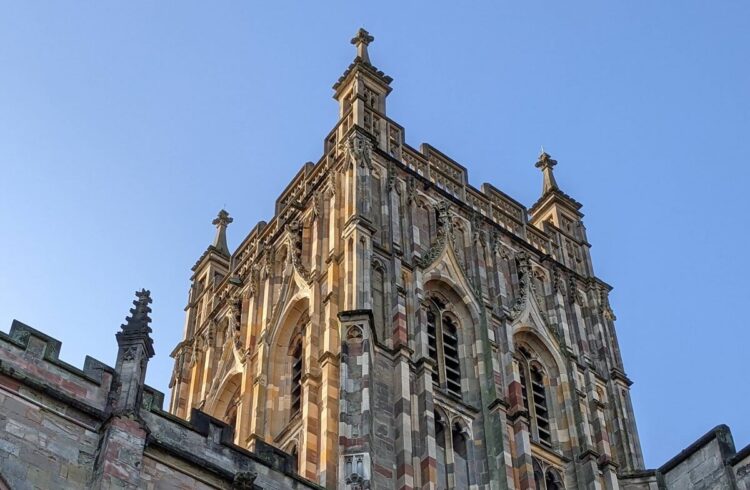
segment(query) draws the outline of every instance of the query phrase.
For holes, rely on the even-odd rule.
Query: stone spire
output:
[[[374,36],[370,35],[368,31],[363,28],[360,28],[357,33],[355,37],[351,39],[351,44],[355,45],[357,50],[357,58],[361,60],[363,63],[370,64],[370,61],[367,47],[374,40]]]
[[[216,226],[217,230],[212,246],[218,251],[228,257],[230,254],[227,243],[226,234],[226,230],[228,225],[233,222],[233,217],[232,219],[226,210],[222,209],[211,223]]]
[[[551,191],[559,189],[554,176],[553,168],[557,163],[557,161],[553,159],[543,149],[535,165],[538,168],[540,168],[543,174],[543,195]]]
[[[149,305],[152,301],[149,290],[143,289],[135,293],[137,299],[133,301],[134,308],[130,309],[131,316],[126,317],[126,323],[121,326],[121,331],[116,334],[119,344],[121,339],[138,339],[143,341],[146,348],[149,358],[154,355],[153,342],[149,334],[153,331],[150,327],[151,318],[147,315],[152,311]]]

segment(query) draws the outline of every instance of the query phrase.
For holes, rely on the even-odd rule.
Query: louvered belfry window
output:
[[[445,306],[440,300],[432,299],[427,314],[428,355],[435,362],[436,370],[433,374],[433,380],[450,393],[458,397],[462,397],[461,382],[461,373],[459,351],[459,336],[458,327],[455,322],[446,312]]]
[[[444,352],[446,385],[448,391],[460,397],[461,395],[461,378],[458,349],[458,335],[456,326],[450,318],[444,317],[442,322],[443,352]]]
[[[522,397],[524,407],[528,413],[531,427],[532,438],[548,445],[552,443],[550,427],[549,410],[547,400],[547,393],[545,385],[545,379],[543,374],[539,367],[530,363],[528,357],[528,353],[521,348],[521,357],[519,360],[519,381],[521,385]]]
[[[531,384],[533,395],[535,416],[538,434],[540,440],[549,444],[551,443],[551,439],[548,409],[547,407],[546,394],[543,377],[536,366],[532,366],[530,370],[531,374]]]
[[[438,355],[437,332],[437,325],[435,313],[430,309],[427,313],[427,324],[428,346],[428,351],[430,359],[435,363],[435,366],[439,366]],[[433,381],[439,381],[438,373],[436,370],[433,374]]]
[[[291,392],[291,415],[294,415],[300,411],[301,407],[301,390],[302,368],[302,344],[301,339],[296,343],[292,352]]]

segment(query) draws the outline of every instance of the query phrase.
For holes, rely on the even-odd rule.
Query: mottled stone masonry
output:
[[[235,251],[227,250],[226,232],[231,219],[223,209],[214,222],[217,236],[193,268],[183,339],[172,353],[175,361],[171,384],[170,413],[186,418],[196,406],[236,427],[234,443],[252,449],[265,441],[293,455],[298,473],[328,488],[352,489],[554,489],[567,488],[610,489],[648,484],[626,376],[608,297],[611,287],[595,275],[580,203],[561,190],[553,171],[558,162],[542,151],[535,164],[542,174],[541,196],[529,208],[490,184],[472,187],[466,167],[428,143],[414,148],[406,142],[404,127],[386,115],[392,79],[373,66],[367,48],[374,38],[361,29],[352,41],[358,54],[333,87],[340,114],[318,161],[305,163],[276,201],[274,217],[256,225]]]
[[[193,267],[182,341],[174,349],[168,413],[162,409],[164,395],[144,385],[146,370],[155,350],[150,335],[150,292],[141,290],[117,336],[118,352],[114,368],[87,357],[82,371],[59,360],[60,342],[16,321],[8,334],[0,335],[0,488],[182,488],[398,490],[491,489],[586,490],[747,489],[750,485],[750,445],[736,453],[728,427],[717,427],[657,470],[645,470],[630,395],[630,385],[616,339],[615,318],[608,299],[611,287],[595,275],[580,204],[560,189],[553,171],[558,162],[542,151],[535,164],[542,174],[542,193],[529,208],[490,184],[471,186],[467,168],[429,144],[415,148],[406,143],[404,128],[386,115],[392,79],[373,66],[367,48],[374,38],[361,28],[353,40],[358,55],[333,87],[340,114],[317,163],[306,162],[277,200],[273,218],[257,224],[234,252],[228,248],[227,230],[233,219],[222,209],[214,221],[216,236]]]
[[[252,488],[259,489],[311,489],[320,487],[297,476],[288,454],[265,444],[256,454],[233,445],[233,428],[196,410],[189,421],[175,418],[162,410],[163,394],[144,385],[141,376],[130,381],[136,385],[132,391],[126,386],[127,375],[92,358],[86,358],[83,371],[59,360],[60,342],[22,323],[14,321],[8,334],[0,332],[0,488],[23,489],[143,488],[156,489]],[[117,365],[127,369],[127,363],[139,359],[137,354],[121,344]],[[124,408],[123,393],[131,393],[140,402],[138,406],[128,408],[127,415],[117,415]],[[237,486],[238,475],[252,477],[255,486]],[[138,342],[151,345],[145,330],[139,334]],[[148,357],[142,366],[144,376]]]

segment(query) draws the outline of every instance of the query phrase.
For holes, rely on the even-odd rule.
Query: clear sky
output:
[[[555,172],[561,188],[582,203],[597,275],[615,287],[611,297],[627,372],[634,381],[633,399],[647,466],[657,467],[716,424],[729,423],[739,448],[750,442],[750,384],[748,380],[750,269],[742,248],[750,241],[747,212],[750,118],[750,2],[634,1],[610,2],[142,2],[1,2],[0,11],[0,328],[6,331],[14,317],[63,341],[62,359],[80,366],[86,353],[112,365],[116,352],[114,334],[124,320],[136,289],[151,289],[156,356],[148,366],[148,383],[166,392],[172,366],[169,354],[181,336],[191,267],[213,238],[212,219],[223,206],[235,217],[228,238],[234,248],[259,220],[271,218],[275,199],[303,163],[320,158],[323,138],[337,121],[331,87],[355,55],[349,40],[361,25],[377,38],[369,50],[374,64],[394,78],[388,115],[405,126],[409,144],[430,143],[468,167],[471,184],[492,183],[528,206],[541,194],[541,177],[534,164],[541,145],[559,162]]]

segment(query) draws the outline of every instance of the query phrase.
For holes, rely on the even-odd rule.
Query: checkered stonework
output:
[[[513,489],[668,490],[687,489],[750,489],[750,445],[736,452],[728,427],[717,426],[658,469],[645,470],[608,294],[611,288],[594,275],[579,203],[560,190],[552,172],[557,162],[544,152],[535,164],[543,173],[543,196],[529,209],[491,185],[470,186],[465,168],[427,143],[416,150],[404,142],[404,129],[385,115],[391,79],[371,65],[368,48],[373,38],[362,28],[353,40],[358,56],[333,88],[340,108],[338,122],[326,138],[319,162],[305,164],[278,198],[273,218],[254,227],[232,254],[227,245],[227,229],[233,220],[225,210],[218,212],[215,239],[194,265],[183,339],[174,349],[169,414],[162,409],[164,395],[144,385],[148,361],[154,354],[150,323],[150,293],[142,289],[116,337],[118,351],[114,368],[88,357],[81,370],[59,360],[60,342],[15,320],[8,334],[0,332],[0,488],[185,489]]]
[[[295,456],[299,474],[328,488],[354,489],[473,488],[616,488],[634,483],[627,475],[642,475],[643,461],[625,374],[608,299],[610,287],[594,275],[580,204],[559,189],[551,170],[557,162],[544,152],[538,159],[544,182],[542,197],[529,209],[491,185],[470,186],[467,169],[427,143],[415,150],[404,141],[404,129],[385,115],[391,79],[370,64],[369,55],[356,58],[333,88],[340,107],[338,123],[325,139],[324,153],[317,163],[306,163],[279,197],[273,219],[258,224],[231,255],[223,250],[226,215],[216,240],[194,266],[183,341],[176,347],[170,411],[183,418],[196,406],[236,425],[235,443],[252,449],[261,442],[279,447]],[[369,37],[362,35],[356,45],[366,55]]]

